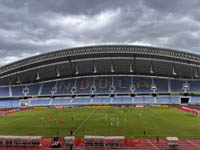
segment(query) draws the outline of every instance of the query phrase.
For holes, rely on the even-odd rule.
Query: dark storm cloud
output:
[[[99,0],[48,0],[44,1],[28,0],[6,0],[0,2],[0,65],[2,65],[27,57],[59,49],[80,46],[102,44],[135,44],[173,48],[200,53],[200,9],[200,0],[177,0],[179,1],[171,0]]]

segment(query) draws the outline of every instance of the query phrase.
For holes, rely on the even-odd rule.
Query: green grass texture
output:
[[[0,116],[0,135],[20,135],[33,136],[54,137],[58,131],[60,137],[69,136],[71,131],[73,131],[73,135],[77,137],[82,137],[85,135],[114,136],[124,136],[127,138],[156,138],[158,135],[161,139],[170,136],[175,136],[181,138],[200,138],[200,117],[174,108],[153,108],[88,108],[64,109],[34,109],[18,112],[4,116]],[[64,120],[64,123],[59,123],[60,120]],[[48,120],[52,120],[51,124]]]

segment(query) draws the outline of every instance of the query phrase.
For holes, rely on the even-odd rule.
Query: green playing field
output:
[[[72,130],[74,135],[80,137],[86,135],[90,135],[121,136],[125,136],[129,138],[154,138],[158,136],[162,138],[169,136],[176,136],[180,138],[200,138],[200,118],[192,114],[179,110],[175,108],[97,108],[79,108],[75,109],[38,109],[27,110],[0,117],[0,135],[27,135],[31,136],[36,135],[40,135],[46,137],[54,136],[58,130],[60,136],[70,135],[70,131]]]

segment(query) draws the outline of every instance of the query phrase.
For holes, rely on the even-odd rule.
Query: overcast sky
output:
[[[104,44],[122,44],[143,45],[178,49],[198,53],[200,54],[200,0],[0,0],[0,66],[4,65],[17,60],[39,54],[61,49],[73,47]]]

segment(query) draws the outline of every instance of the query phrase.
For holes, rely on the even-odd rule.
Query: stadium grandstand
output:
[[[123,104],[188,104],[195,105],[200,103],[198,94],[200,91],[200,79],[199,74],[200,56],[195,54],[169,49],[140,46],[120,45],[106,45],[102,46],[95,46],[72,48],[53,52],[21,60],[7,65],[0,68],[0,107],[19,107],[25,104],[29,106],[58,105],[86,105]]]
[[[102,45],[94,46],[71,48],[52,52],[24,59],[7,65],[0,68],[0,128],[4,129],[0,133],[7,136],[0,136],[0,149],[48,149],[61,147],[66,150],[73,149],[82,150],[90,148],[92,149],[103,147],[106,149],[115,148],[121,149],[166,150],[170,148],[188,149],[199,149],[200,145],[200,132],[199,127],[200,105],[200,56],[196,54],[170,49],[143,46],[127,45]],[[57,136],[52,139],[56,132]],[[59,138],[58,133],[60,133],[61,138]]]

